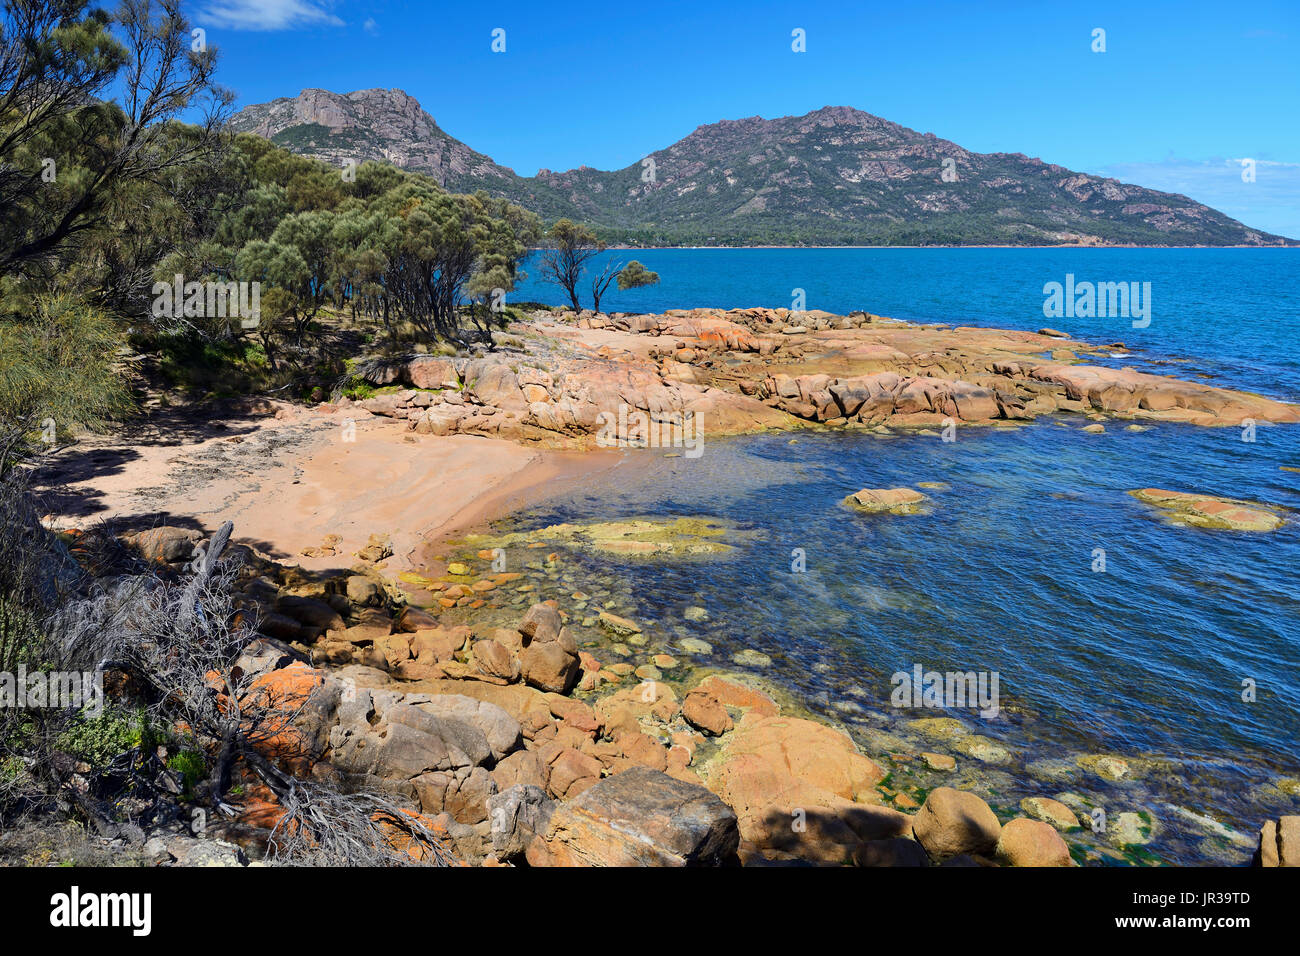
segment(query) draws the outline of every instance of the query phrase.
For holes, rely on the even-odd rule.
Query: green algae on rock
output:
[[[1173,523],[1202,528],[1261,532],[1274,530],[1282,524],[1282,518],[1260,503],[1214,496],[1147,488],[1128,492],[1132,496],[1165,512]]]
[[[491,540],[501,545],[542,542],[558,543],[607,555],[655,559],[679,559],[720,556],[735,550],[736,545],[720,539],[742,540],[747,534],[718,519],[699,517],[680,517],[663,519],[632,519],[584,523],[566,522],[526,532],[514,532]],[[491,536],[479,536],[478,540],[486,541]]]

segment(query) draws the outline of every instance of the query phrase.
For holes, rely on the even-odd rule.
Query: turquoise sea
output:
[[[1016,430],[964,429],[953,444],[928,436],[804,432],[708,441],[701,458],[667,458],[655,450],[626,452],[635,463],[514,519],[527,527],[569,519],[712,514],[747,530],[733,558],[702,567],[591,562],[590,573],[611,576],[618,610],[646,623],[652,644],[675,653],[684,637],[702,638],[714,647],[698,664],[737,669],[731,654],[748,647],[770,657],[770,666],[745,669],[790,689],[812,710],[841,723],[871,753],[924,748],[957,756],[957,776],[893,767],[896,785],[923,789],[947,783],[980,789],[1006,814],[1025,796],[1060,796],[1115,819],[1134,812],[1145,843],[1124,845],[1115,832],[1079,836],[1099,862],[1244,863],[1265,817],[1300,812],[1300,476],[1280,466],[1300,467],[1300,427],[1260,427],[1252,444],[1239,430],[1163,425],[1136,434],[1111,426],[1103,437],[1084,435],[1077,420],[1059,419]],[[620,252],[661,273],[661,286],[611,295],[609,310],[790,305],[791,289],[805,289],[807,309],[866,310],[905,319],[1032,329],[1050,325],[1094,342],[1123,342],[1113,361],[1300,401],[1300,250],[732,250],[710,249]],[[1259,535],[1172,527],[1125,492],[1150,485],[1259,500],[1291,510],[1280,531]],[[891,675],[918,665],[937,671],[996,671],[1003,713],[988,720],[969,708],[950,712],[890,707]],[[1042,286],[1069,273],[1079,280],[1151,282],[1152,321],[1139,330],[1126,319],[1044,319]],[[862,518],[837,505],[852,490],[942,481],[929,515]],[[908,721],[929,716],[957,717],[981,746],[923,736]],[[1088,755],[1124,756],[1130,773],[1113,781],[1088,770]],[[560,303],[556,289],[529,281],[512,298]],[[791,570],[794,549],[803,549],[807,571]],[[690,605],[706,609],[708,621],[687,620]],[[1096,571],[1097,548],[1105,551],[1105,571]]]

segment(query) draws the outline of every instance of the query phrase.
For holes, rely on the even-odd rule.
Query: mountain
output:
[[[1078,172],[1017,153],[974,153],[930,133],[921,133],[850,107],[827,107],[799,117],[731,119],[699,127],[687,137],[619,171],[580,169],[522,177],[444,132],[414,98],[399,90],[364,90],[343,95],[307,89],[298,96],[246,107],[230,120],[235,131],[255,133],[293,151],[341,165],[347,159],[383,161],[426,174],[453,192],[485,190],[537,211],[545,220],[566,216],[594,225],[606,238],[646,244],[749,243],[842,244],[1003,244],[1276,245],[1296,242],[1253,229],[1191,199]]]

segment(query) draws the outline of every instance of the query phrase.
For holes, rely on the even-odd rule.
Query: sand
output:
[[[55,455],[35,476],[51,528],[72,528],[107,520],[120,532],[170,523],[211,532],[228,519],[235,523],[234,541],[250,545],[270,558],[312,569],[332,568],[351,560],[374,534],[389,536],[394,553],[386,566],[390,572],[424,566],[421,548],[535,502],[618,460],[617,453],[584,454],[549,450],[486,437],[412,435],[402,422],[359,415],[350,434],[345,416],[271,402],[266,412],[202,422],[169,423],[109,437],[92,437]],[[329,534],[341,536],[335,555],[303,556],[302,550],[321,546]]]

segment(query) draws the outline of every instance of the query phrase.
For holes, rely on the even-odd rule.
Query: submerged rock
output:
[[[770,666],[772,662],[769,656],[751,648],[746,648],[732,654],[732,661],[741,666],[754,667],[765,667]]]
[[[1203,528],[1263,532],[1274,530],[1282,524],[1282,518],[1269,510],[1269,506],[1256,502],[1213,496],[1149,488],[1130,491],[1132,496],[1165,512],[1173,523]]]
[[[952,746],[963,754],[971,757],[983,763],[1002,764],[1010,762],[1011,758],[1010,752],[994,740],[981,735],[972,734],[958,738]]]
[[[681,517],[669,519],[636,519],[583,523],[562,523],[527,532],[514,533],[492,539],[492,543],[503,546],[542,542],[559,543],[608,555],[666,560],[721,556],[735,550],[735,545],[729,541],[741,541],[753,533],[738,530],[717,519],[700,517]]]
[[[1076,814],[1062,802],[1048,797],[1027,797],[1020,801],[1020,808],[1028,817],[1047,823],[1061,831],[1078,830],[1080,826]]]
[[[1125,811],[1108,817],[1107,836],[1112,843],[1122,846],[1144,845],[1153,841],[1157,826],[1155,817],[1147,811]]]
[[[918,513],[922,504],[929,500],[924,494],[908,488],[893,488],[891,489],[863,489],[846,497],[843,501],[844,505],[856,511],[873,514],[884,513],[899,515],[908,515]]]
[[[597,621],[602,627],[616,636],[624,637],[641,633],[642,629],[639,625],[629,619],[614,614],[606,610],[602,610],[598,616]]]
[[[1132,768],[1129,762],[1121,757],[1110,755],[1086,755],[1077,758],[1076,762],[1080,767],[1108,780],[1117,781],[1132,777]]]
[[[677,642],[685,653],[695,655],[710,655],[713,651],[712,645],[703,640],[695,638],[682,638]]]
[[[920,756],[930,770],[945,772],[949,772],[956,769],[956,762],[954,758],[948,755],[939,754],[931,752],[922,752]]]

